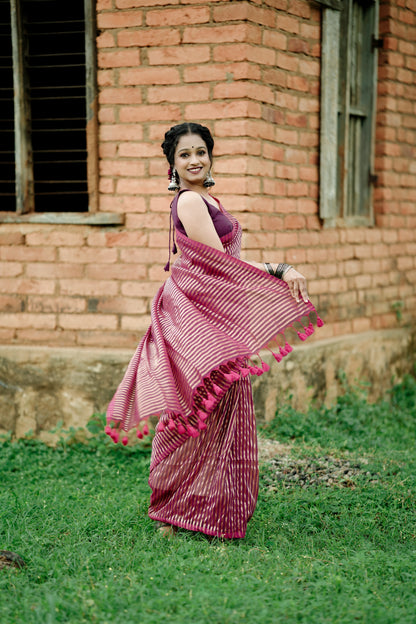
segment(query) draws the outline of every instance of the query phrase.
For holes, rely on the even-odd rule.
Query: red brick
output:
[[[0,265],[0,277],[15,277],[23,273],[23,266],[21,263],[11,262],[2,262]]]
[[[160,5],[176,5],[180,4],[180,0],[116,0],[116,7],[120,9],[124,9],[142,7],[152,7]]]
[[[208,62],[210,59],[210,50],[209,46],[203,46],[193,45],[195,46],[173,47],[159,48],[149,49],[148,54],[148,59],[149,65],[176,65],[202,63]]]
[[[141,317],[135,316],[123,316],[121,322],[121,326],[123,330],[139,332],[140,331],[145,331],[150,324],[151,321],[150,316]]]
[[[288,48],[287,46],[288,51],[296,53],[308,54],[309,52],[309,46],[308,42],[302,39],[294,37],[293,37],[289,39],[288,44]]]
[[[118,326],[118,317],[114,315],[97,314],[60,314],[58,317],[58,326],[64,329],[97,330],[115,330]],[[103,340],[103,336],[101,334],[101,341]]]
[[[139,180],[126,178],[118,180],[117,185],[117,194],[127,194],[134,195],[138,194],[145,195],[149,194],[153,195],[154,194],[162,191],[165,187],[161,180],[155,179],[152,180],[148,179],[141,179]]]
[[[283,10],[287,10],[287,0],[264,0],[264,3],[269,6],[275,9]]]
[[[113,70],[98,70],[97,73],[97,80],[98,86],[102,87],[107,86],[113,86],[115,83],[115,71]]]
[[[296,55],[291,55],[284,52],[277,52],[276,63],[277,67],[281,69],[287,70],[293,72],[297,72],[299,65],[299,60]]]
[[[302,18],[309,19],[311,18],[311,10],[309,4],[303,0],[290,0],[288,8],[288,13],[295,15]]]
[[[213,17],[215,22],[228,21],[234,21],[236,20],[245,21],[249,19],[249,14],[251,13],[249,3],[245,1],[241,1],[237,3],[231,3],[219,6],[213,8]]]
[[[136,232],[120,231],[121,232],[113,231],[106,232],[100,231],[102,232],[92,232],[88,237],[87,242],[89,246],[98,247],[136,247],[141,246],[146,247],[147,243],[147,239],[146,235],[140,232]]]
[[[14,313],[10,314],[6,313],[0,314],[0,327],[20,329],[19,328],[55,329],[56,319],[55,315],[49,314],[37,314],[25,312],[23,313]]]
[[[100,68],[123,67],[135,66],[140,65],[140,52],[137,50],[124,50],[120,51],[100,51],[98,54],[98,65]]]
[[[99,96],[100,104],[140,104],[142,101],[142,93],[140,89],[136,87],[128,87],[122,88],[118,87],[116,88],[101,89]]]
[[[120,263],[120,264],[109,265],[93,264],[85,266],[85,274],[88,279],[101,279],[104,274],[107,279],[120,280],[146,279],[147,273],[147,269],[145,265]]]
[[[209,22],[210,18],[210,10],[208,6],[203,7],[172,9],[165,9],[148,11],[146,15],[146,24],[149,26],[170,26],[177,25],[198,24]]]
[[[145,314],[148,310],[147,300],[139,298],[122,298],[118,297],[116,298],[103,298],[97,301],[97,312],[103,313],[126,314]]]
[[[13,312],[20,312],[24,310],[25,302],[25,297],[20,297],[13,295],[0,295],[0,312],[3,313],[8,312],[6,313]]]
[[[307,92],[309,91],[309,83],[307,79],[301,76],[297,75],[288,75],[287,80],[287,87],[296,91]]]
[[[186,119],[212,119],[240,117],[261,117],[261,111],[260,106],[258,103],[247,101],[238,101],[234,102],[228,102],[200,104],[190,104],[185,107],[185,115]]]
[[[122,11],[99,13],[97,15],[97,26],[99,29],[126,28],[136,26],[141,26],[143,21],[142,11]]]
[[[60,331],[41,329],[22,329],[17,331],[17,339],[20,344],[30,343],[43,344],[47,345],[62,346],[75,345],[77,338],[75,332],[65,331]]]
[[[306,39],[310,39],[321,40],[321,32],[320,23],[316,23],[316,24],[308,22],[300,22],[300,35]]]
[[[40,279],[45,278],[53,279],[70,278],[82,278],[84,269],[82,265],[56,263],[47,263],[37,262],[28,264],[26,268],[26,273],[27,277]]]
[[[282,14],[277,15],[277,29],[285,31],[292,33],[297,34],[299,33],[299,20],[288,15]]]
[[[78,313],[86,311],[86,300],[83,298],[56,296],[53,297],[49,296],[28,296],[28,312],[41,313],[45,314],[52,313]]]
[[[185,102],[198,102],[202,100],[208,100],[210,90],[209,86],[201,85],[183,85],[185,86],[163,87],[148,87],[147,100],[151,104],[165,102],[176,102],[180,103]]]
[[[163,29],[129,30],[123,30],[118,33],[117,38],[118,45],[122,47],[153,47],[161,45],[165,46],[168,45],[172,46],[180,44],[180,32],[178,29],[164,28]]]
[[[101,33],[100,33],[96,39],[96,44],[98,49],[115,47],[115,34],[109,31],[105,31]]]
[[[296,214],[298,215],[287,215],[284,220],[284,223],[285,229],[291,230],[292,229],[303,229],[305,226],[305,218],[301,215]]]
[[[276,128],[276,142],[291,145],[296,145],[299,139],[297,130],[286,130],[282,128]]]
[[[56,257],[56,249],[53,247],[48,247],[32,248],[21,246],[9,246],[0,248],[0,256],[1,260],[7,260],[25,262],[53,262]]]
[[[122,295],[129,297],[152,297],[155,295],[161,284],[157,282],[148,282],[128,281],[124,281],[121,286],[121,291]],[[159,256],[160,258],[160,251],[158,251]]]
[[[113,125],[102,125],[100,128],[100,140],[105,141],[129,140],[136,141],[143,139],[143,128],[141,124],[115,124]]]
[[[90,297],[99,296],[110,296],[118,294],[118,283],[113,280],[91,280],[87,279],[79,280],[72,280],[62,279],[60,282],[60,293],[63,295],[77,295]]]
[[[118,153],[120,157],[132,157],[147,158],[157,156],[161,154],[161,149],[160,144],[146,143],[139,143],[128,142],[119,144],[119,149]]]
[[[112,123],[116,121],[116,111],[111,107],[100,107],[98,113],[98,119],[101,124],[106,123]]]
[[[136,85],[177,84],[180,82],[180,76],[178,70],[173,68],[165,68],[143,67],[136,69],[123,69],[119,70],[119,80],[121,86]]]
[[[259,80],[261,76],[260,68],[252,64],[244,62],[230,64],[210,64],[208,74],[207,67],[203,65],[190,66],[183,69],[184,82],[214,82],[232,79],[237,80]]]
[[[145,176],[145,166],[143,162],[137,162],[127,161],[119,159],[120,160],[102,160],[100,163],[100,171],[101,175],[110,176],[123,176],[129,177]]]
[[[214,43],[216,44],[232,42],[240,42],[260,44],[262,36],[260,28],[249,24],[235,24],[231,29],[229,26],[189,27],[184,30],[183,43]]]
[[[46,246],[46,245],[62,247],[63,246],[79,246],[83,244],[84,240],[84,235],[80,232],[57,230],[52,231],[47,231],[28,233],[26,236],[26,244],[32,246]]]
[[[10,232],[4,231],[6,232],[0,232],[0,246],[7,245],[20,245],[24,244],[25,239],[23,234],[19,232]]]
[[[283,50],[283,51],[287,49],[287,36],[284,34],[277,31],[273,31],[265,30],[263,33],[263,45],[272,48],[279,50]]]
[[[84,247],[76,250],[76,252],[69,248],[63,248],[59,249],[59,257],[60,261],[78,264],[79,263],[83,264],[90,263],[112,263],[117,261],[117,249],[95,248]]]

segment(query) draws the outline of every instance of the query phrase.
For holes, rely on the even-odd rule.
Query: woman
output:
[[[279,361],[292,350],[283,333],[290,327],[295,328],[301,341],[314,331],[309,315],[316,311],[308,299],[305,277],[286,264],[264,264],[240,260],[241,226],[208,191],[214,183],[211,175],[213,142],[209,129],[196,123],[184,123],[173,127],[166,133],[162,148],[170,166],[170,190],[178,191],[171,205],[171,217],[181,255],[173,264],[171,276],[160,289],[152,303],[152,324],[142,340],[108,409],[107,433],[117,442],[121,430],[126,432],[140,424],[137,434],[139,438],[148,433],[147,419],[151,416],[159,416],[152,448],[149,483],[152,491],[148,516],[158,522],[162,533],[170,534],[179,527],[223,538],[243,538],[256,504],[258,489],[258,468],[256,429],[250,378],[250,374],[260,375],[270,368],[258,355],[260,349],[274,346],[273,356]],[[323,322],[316,316],[318,326]],[[176,242],[171,250],[176,253]]]

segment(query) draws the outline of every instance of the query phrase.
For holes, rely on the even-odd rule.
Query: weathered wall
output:
[[[159,146],[166,128],[182,120],[197,120],[210,125],[216,138],[216,193],[245,226],[245,255],[255,260],[286,260],[307,274],[311,295],[326,322],[321,338],[396,326],[395,306],[402,306],[404,322],[414,315],[416,291],[416,144],[415,77],[416,63],[416,2],[381,1],[380,30],[385,39],[385,50],[380,53],[376,162],[379,184],[375,191],[376,227],[324,229],[318,217],[319,95],[321,6],[308,0],[209,0],[97,0],[100,134],[100,209],[125,214],[125,227],[98,227],[34,224],[0,224],[0,343],[123,348],[132,348],[148,324],[151,299],[165,277],[163,267],[167,259],[169,198],[165,163]]]
[[[99,227],[35,224],[0,224],[0,344],[16,346],[20,359],[18,380],[4,348],[0,395],[2,428],[33,428],[36,413],[36,428],[45,428],[60,411],[68,423],[102,409],[120,379],[126,356],[95,355],[95,347],[133,349],[148,324],[151,299],[166,276],[162,268],[167,260],[169,195],[167,189],[167,168],[159,145],[170,124],[191,119],[210,125],[216,139],[214,172],[217,183],[215,192],[244,225],[246,257],[256,260],[286,260],[308,276],[310,293],[326,323],[319,332],[318,340],[412,324],[416,307],[416,0],[380,0],[380,33],[386,42],[379,56],[377,132],[375,172],[380,177],[375,190],[375,227],[324,229],[318,215],[321,6],[308,0],[97,0],[98,47],[100,187],[99,206],[102,211],[114,211],[125,215],[124,227]],[[99,375],[87,374],[89,392],[74,389],[83,379],[77,362],[107,362]],[[43,346],[69,349],[46,367]],[[385,368],[390,363],[388,347],[379,350]],[[338,359],[341,369],[349,365],[348,351],[343,351],[345,360]],[[295,373],[286,377],[296,385]],[[54,373],[56,363],[62,380]]]
[[[114,386],[121,378],[132,354],[130,350],[112,351],[103,349],[81,350],[70,348],[59,348],[10,346],[2,348],[0,356],[0,379],[7,379],[7,383],[2,382],[0,398],[0,433],[11,431],[18,437],[31,431],[45,441],[57,439],[50,432],[60,419],[64,428],[85,426],[92,413],[103,412],[112,396]],[[369,382],[369,396],[374,399],[383,394],[393,379],[399,379],[404,372],[411,370],[415,357],[414,347],[409,332],[400,329],[364,333],[360,335],[326,340],[298,347],[278,365],[269,354],[264,357],[271,363],[271,370],[259,378],[252,379],[258,421],[273,419],[278,403],[292,395],[294,407],[306,409],[310,401],[331,403],[342,390],[338,371],[343,370],[353,387],[363,381]]]

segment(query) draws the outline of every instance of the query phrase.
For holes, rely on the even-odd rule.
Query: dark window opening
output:
[[[0,209],[6,211],[14,211],[16,207],[15,194],[15,157],[14,134],[14,104],[13,71],[10,6],[9,1],[2,0],[0,4],[0,172]]]
[[[63,4],[61,0],[0,0],[0,37],[5,56],[1,58],[1,82],[0,98],[7,100],[0,113],[1,153],[0,192],[2,196],[0,211],[16,211],[16,193],[24,195],[20,212],[84,212],[89,210],[87,130],[87,110],[86,59],[87,33],[91,33],[90,25],[86,28],[84,0],[73,0]],[[15,69],[15,81],[21,82],[15,90],[13,105],[13,68],[12,51],[16,47],[21,60],[19,72]],[[14,132],[13,111],[19,108],[20,132]],[[17,14],[15,30],[10,19],[11,4]],[[15,137],[17,142],[24,143],[21,150],[23,157],[18,159]],[[15,192],[14,159],[16,163],[18,181]]]

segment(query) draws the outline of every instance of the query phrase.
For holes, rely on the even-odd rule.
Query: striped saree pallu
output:
[[[153,416],[159,417],[153,442],[149,484],[153,490],[149,512],[150,517],[192,530],[225,537],[243,537],[257,500],[258,478],[256,434],[250,375],[260,375],[270,369],[258,353],[268,348],[278,362],[292,350],[286,335],[288,328],[303,341],[314,331],[313,322],[320,327],[322,323],[311,303],[296,303],[286,283],[240,260],[241,227],[233,217],[226,213],[233,224],[233,231],[221,238],[225,253],[192,240],[176,231],[176,239],[181,255],[173,265],[171,274],[153,300],[150,327],[141,341],[108,408],[106,432],[118,443],[120,433],[136,428],[139,439],[148,433],[147,420]],[[128,438],[123,434],[122,443],[127,444]]]
[[[139,438],[148,432],[147,420],[152,416],[159,416],[158,430],[162,431],[165,426],[186,438],[198,436],[208,425],[210,415],[233,383],[250,375],[261,375],[269,369],[258,353],[263,349],[270,349],[278,362],[293,349],[284,335],[290,327],[302,341],[314,332],[313,319],[319,327],[322,323],[311,303],[295,302],[286,283],[240,260],[241,228],[238,222],[227,213],[233,224],[233,231],[221,238],[225,253],[192,240],[177,232],[177,244],[182,253],[173,265],[171,275],[159,290],[152,303],[151,325],[142,339],[108,408],[106,432],[117,442],[121,433],[136,428]]]

